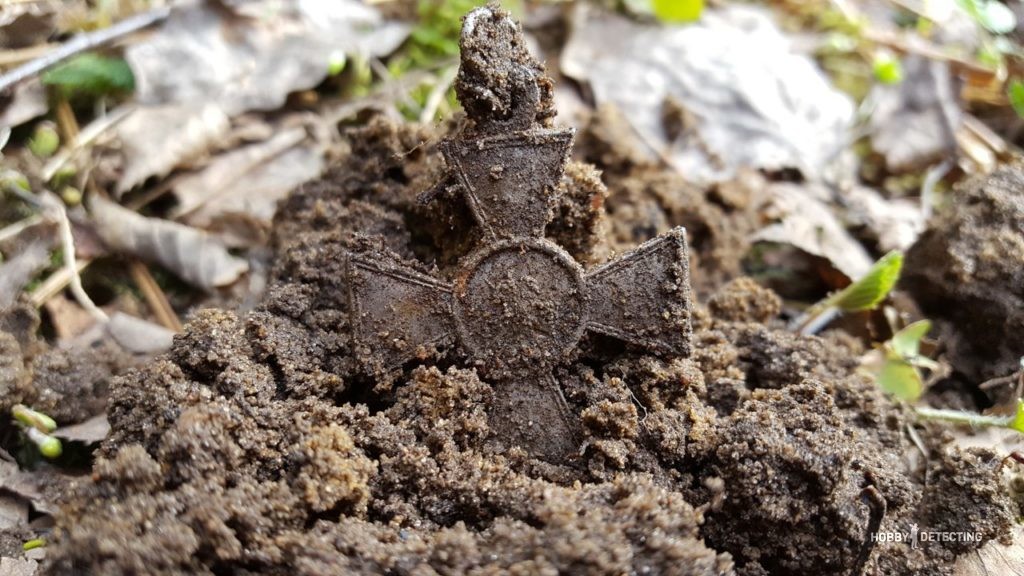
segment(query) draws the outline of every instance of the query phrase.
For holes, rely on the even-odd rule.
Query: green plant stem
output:
[[[1006,428],[1011,427],[1015,417],[1014,415],[1006,416],[998,416],[978,414],[964,411],[947,409],[939,409],[927,407],[919,407],[915,409],[919,416],[926,419],[942,420],[953,423],[982,427],[989,426],[993,426]]]

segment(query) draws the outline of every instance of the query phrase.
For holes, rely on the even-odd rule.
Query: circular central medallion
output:
[[[471,255],[456,279],[454,286],[454,315],[462,344],[475,359],[495,364],[499,367],[528,367],[554,363],[573,351],[582,336],[585,325],[586,297],[583,289],[582,268],[564,250],[547,240],[518,238],[490,244]]]

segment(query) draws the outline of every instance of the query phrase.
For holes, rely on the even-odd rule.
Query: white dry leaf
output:
[[[813,184],[801,185],[786,183],[774,183],[767,186],[766,193],[769,199],[765,215],[777,221],[756,232],[752,237],[752,241],[759,241],[789,244],[807,253],[827,259],[839,271],[851,279],[862,277],[872,265],[872,259],[863,246],[854,239],[835,215],[835,210],[826,203],[827,191]]]
[[[13,90],[13,96],[5,106],[0,106],[0,131],[15,127],[44,114],[48,111],[49,107],[47,99],[46,89],[38,79],[33,79],[15,86]]]
[[[1012,533],[1013,543],[1008,546],[996,541],[991,541],[978,550],[959,557],[953,568],[953,576],[1024,576],[1024,526],[1015,523]]]
[[[272,110],[281,107],[289,93],[314,87],[328,75],[331,55],[339,52],[366,57],[380,56],[392,52],[408,36],[409,26],[403,23],[385,21],[376,9],[357,0],[256,0],[242,4],[246,16],[238,16],[217,7],[216,3],[193,0],[180,3],[161,27],[145,40],[128,47],[125,56],[136,78],[136,96],[141,103],[149,105],[217,104],[229,117],[251,110]]]
[[[50,242],[42,240],[36,240],[23,249],[9,260],[0,264],[0,311],[4,310],[14,302],[23,288],[33,277],[39,271],[49,264],[50,248]]]
[[[119,195],[153,176],[163,177],[177,167],[190,162],[204,155],[222,138],[228,133],[230,123],[226,114],[215,104],[199,105],[168,105],[136,108],[114,129],[121,144],[124,161],[122,174],[116,186]]]
[[[132,353],[154,355],[164,352],[170,348],[173,342],[174,332],[164,327],[130,315],[115,311],[106,327],[112,338],[123,348]]]
[[[95,443],[104,440],[109,433],[111,428],[109,422],[104,414],[100,414],[80,423],[68,426],[63,426],[56,429],[52,434],[57,437],[62,439],[87,443]]]
[[[280,132],[268,140],[235,149],[215,157],[199,171],[181,176],[172,185],[179,204],[171,216],[178,219],[212,203],[231,202],[238,195],[245,196],[256,195],[251,186],[262,184],[258,179],[245,178],[249,173],[269,163],[306,139],[306,132],[301,126]],[[209,218],[190,218],[190,224],[204,227],[208,224]],[[288,168],[284,165],[277,168]]]
[[[764,10],[738,6],[705,11],[699,24],[670,26],[641,23],[577,2],[571,36],[561,55],[562,72],[591,87],[596,104],[612,103],[620,108],[653,157],[666,157],[687,178],[700,183],[727,180],[741,168],[768,169],[797,168],[809,179],[819,179],[839,152],[847,147],[854,108],[849,98],[834,88],[809,57],[797,53]],[[685,119],[682,134],[671,141],[663,123],[667,105],[680,107]]]
[[[90,202],[90,210],[96,231],[107,246],[114,250],[138,256],[145,260],[157,263],[193,285],[208,290],[232,283],[248,270],[248,262],[230,254],[224,244],[204,231],[166,220],[145,217],[105,199],[93,196]]]
[[[948,64],[931,60],[918,56],[908,56],[903,60],[904,80],[896,85],[877,84],[869,98],[875,102],[875,108],[869,119],[872,147],[885,158],[887,168],[892,171],[913,171],[948,156],[957,150],[956,132],[961,120],[960,106],[956,100],[958,91]]]
[[[25,559],[4,557],[0,559],[0,576],[32,576],[37,572],[39,564],[35,559]]]
[[[844,193],[847,217],[851,224],[859,224],[869,229],[877,241],[880,253],[895,250],[905,251],[913,244],[925,227],[925,218],[919,203],[903,198],[887,199],[874,189],[856,185]]]

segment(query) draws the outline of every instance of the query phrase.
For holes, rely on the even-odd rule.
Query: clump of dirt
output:
[[[125,371],[134,361],[123,350],[108,341],[100,341],[95,346],[63,348],[51,348],[37,337],[40,321],[36,308],[22,303],[16,303],[0,312],[0,413],[9,414],[12,406],[19,403],[28,405],[49,415],[62,425],[78,423],[103,412],[105,408],[109,383],[114,374]]]
[[[1007,532],[1013,505],[997,486],[989,453],[935,455],[931,483],[906,461],[905,414],[856,371],[859,351],[840,337],[802,337],[781,329],[778,296],[742,278],[718,288],[707,307],[693,307],[691,355],[651,354],[599,336],[589,336],[580,355],[552,372],[580,429],[579,458],[570,463],[546,461],[523,449],[489,442],[496,427],[487,410],[505,381],[492,382],[457,358],[426,356],[381,379],[363,373],[354,349],[346,262],[356,247],[383,246],[417,269],[443,279],[481,238],[461,195],[442,188],[429,205],[416,201],[444,175],[437,133],[379,120],[349,133],[352,153],[321,182],[302,188],[282,205],[275,224],[276,262],[265,303],[245,316],[213,309],[197,314],[167,356],[114,381],[109,409],[112,434],[102,448],[92,479],[83,482],[61,515],[47,559],[50,574],[116,574],[533,573],[812,574],[845,573],[866,548],[879,574],[949,574],[953,558]],[[633,217],[654,203],[664,216],[671,189],[652,169],[622,177],[615,210],[591,167],[569,167],[558,191],[547,234],[582,261],[601,261],[606,248],[641,241],[660,230],[639,227]],[[674,219],[696,218],[709,232],[691,242],[709,270],[706,287],[737,271],[726,257],[737,244],[725,222],[743,212],[718,203],[698,217],[676,203]],[[871,543],[867,530],[871,509],[860,496],[870,486],[887,502],[882,530],[949,529],[982,533],[982,542],[932,543],[915,550],[900,542]],[[693,190],[694,207],[710,206],[706,197]],[[491,8],[497,26],[510,18]]]
[[[937,320],[949,344],[948,357],[960,375],[975,384],[997,377],[1006,376],[1021,369],[1019,362],[1024,353],[1024,268],[1020,265],[1024,247],[1024,165],[1018,163],[1002,166],[990,175],[974,177],[956,188],[951,196],[952,203],[933,218],[926,230],[907,254],[902,285],[911,292],[927,317]]]

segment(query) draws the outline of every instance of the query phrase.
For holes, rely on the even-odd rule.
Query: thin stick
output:
[[[48,43],[24,48],[8,50],[0,52],[0,66],[6,67],[15,65],[41,57],[60,46],[59,44],[53,43]]]
[[[850,572],[850,576],[859,576],[863,574],[876,540],[872,536],[878,532],[887,510],[887,502],[879,490],[873,485],[869,485],[860,492],[861,500],[868,505],[870,512],[869,520],[861,549]]]
[[[35,226],[43,221],[43,217],[38,214],[34,214],[0,229],[0,243],[4,242],[19,235],[22,231]]]
[[[71,280],[72,276],[72,272],[66,267],[62,267],[44,280],[30,295],[30,302],[37,308],[42,306],[51,299],[67,287]],[[90,265],[92,261],[87,259],[83,259],[77,261],[74,271],[75,274],[80,274]]]
[[[176,332],[181,332],[183,327],[165,294],[153,277],[146,265],[137,260],[133,260],[130,265],[130,272],[135,283],[143,293],[148,305],[161,324],[165,327]]]
[[[107,44],[119,38],[146,28],[166,19],[170,13],[170,7],[162,7],[127,18],[108,28],[78,35],[58,48],[47,54],[31,61],[0,76],[0,92],[4,92],[16,84],[33,77],[75,55]]]
[[[73,156],[79,149],[90,144],[111,128],[123,120],[137,109],[131,105],[124,105],[93,121],[80,131],[70,146],[66,146],[45,165],[41,174],[45,181],[51,180],[54,176]]]
[[[60,200],[51,194],[45,192],[41,197],[48,210],[57,220],[63,248],[65,268],[70,278],[70,289],[75,298],[83,308],[101,322],[109,321],[107,314],[97,307],[84,290],[76,261],[74,241],[70,222],[63,204]]]
[[[426,101],[423,109],[419,117],[420,124],[426,124],[432,121],[438,109],[449,89],[455,80],[458,70],[457,66],[451,66],[444,71],[433,88]]]

